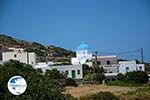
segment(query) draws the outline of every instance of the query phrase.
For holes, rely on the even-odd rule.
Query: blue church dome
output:
[[[88,50],[90,49],[88,45],[84,43],[82,43],[82,44],[78,46],[77,51]]]

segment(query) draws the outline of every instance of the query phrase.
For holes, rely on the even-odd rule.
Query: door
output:
[[[75,79],[76,77],[75,70],[72,70],[72,78]]]

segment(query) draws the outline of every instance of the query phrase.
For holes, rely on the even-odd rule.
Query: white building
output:
[[[90,49],[88,45],[84,43],[83,43],[80,45],[79,46],[76,51],[76,58],[73,58],[72,57],[71,62],[73,65],[77,65],[86,63],[87,60],[91,60],[92,58],[92,54]]]
[[[72,58],[71,61],[72,64],[75,65],[79,65],[86,64],[90,66],[90,67],[94,65],[95,64],[96,64],[100,67],[103,67],[105,75],[108,76],[115,76],[119,73],[125,74],[126,72],[137,71],[145,71],[144,64],[136,64],[136,61],[120,61],[118,64],[118,59],[116,55],[99,56],[97,56],[97,62],[95,61],[95,57],[93,56],[91,51],[88,45],[84,43],[80,44],[76,51],[76,58]]]
[[[54,62],[39,62],[36,64],[36,68],[43,68],[48,67],[55,64]]]
[[[119,73],[125,74],[125,73],[133,71],[145,71],[145,69],[144,64],[136,64],[136,61],[120,61],[119,64]]]
[[[35,64],[36,66],[36,54],[33,52],[28,53],[30,52],[24,52],[24,49],[20,48],[15,49],[17,48],[8,48],[12,50],[13,51],[6,52],[2,52],[2,62],[9,61],[10,59],[15,60],[17,60],[23,63],[30,64],[34,66]]]
[[[67,73],[67,77],[69,78],[78,79],[82,79],[83,78],[83,74],[82,65],[59,65],[55,66],[51,66],[45,67],[41,66],[41,68],[43,71],[44,73],[48,68],[49,70],[56,69],[62,73]]]

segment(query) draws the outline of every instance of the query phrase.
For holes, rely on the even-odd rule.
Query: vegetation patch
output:
[[[150,86],[146,86],[144,87],[140,87],[135,91],[130,91],[126,93],[124,93],[119,96],[121,98],[119,99],[128,100],[150,100]]]
[[[57,79],[63,78],[62,74],[58,73],[60,72],[56,70],[49,71],[51,70],[47,70],[45,75],[40,72],[42,72],[41,69],[35,70],[32,66],[25,64],[21,63],[18,61],[10,60],[10,61],[5,63],[2,65],[0,65],[0,100],[44,100],[76,100],[76,98],[75,98],[70,95],[66,94],[62,94],[62,89],[58,82],[57,83]],[[27,83],[27,87],[26,92],[19,96],[15,96],[10,93],[7,88],[7,83],[10,78],[15,75],[19,75],[25,78],[25,79]]]
[[[107,85],[116,86],[125,86],[126,88],[126,86],[130,87],[134,87],[143,86],[143,84],[137,83],[130,81],[124,81],[116,80],[118,81],[114,81],[107,83]]]
[[[109,92],[100,92],[95,94],[83,96],[82,96],[78,99],[80,100],[118,100],[120,99],[113,94]]]

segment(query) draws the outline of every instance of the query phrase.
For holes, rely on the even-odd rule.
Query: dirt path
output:
[[[134,87],[125,87],[115,86],[111,86],[97,85],[82,85],[84,86],[72,87],[66,87],[66,89],[65,93],[68,93],[75,97],[78,97],[83,96],[88,94],[92,94],[102,91],[102,92],[107,91],[111,92],[117,95],[121,93],[125,93],[129,91],[134,91],[137,89]]]

